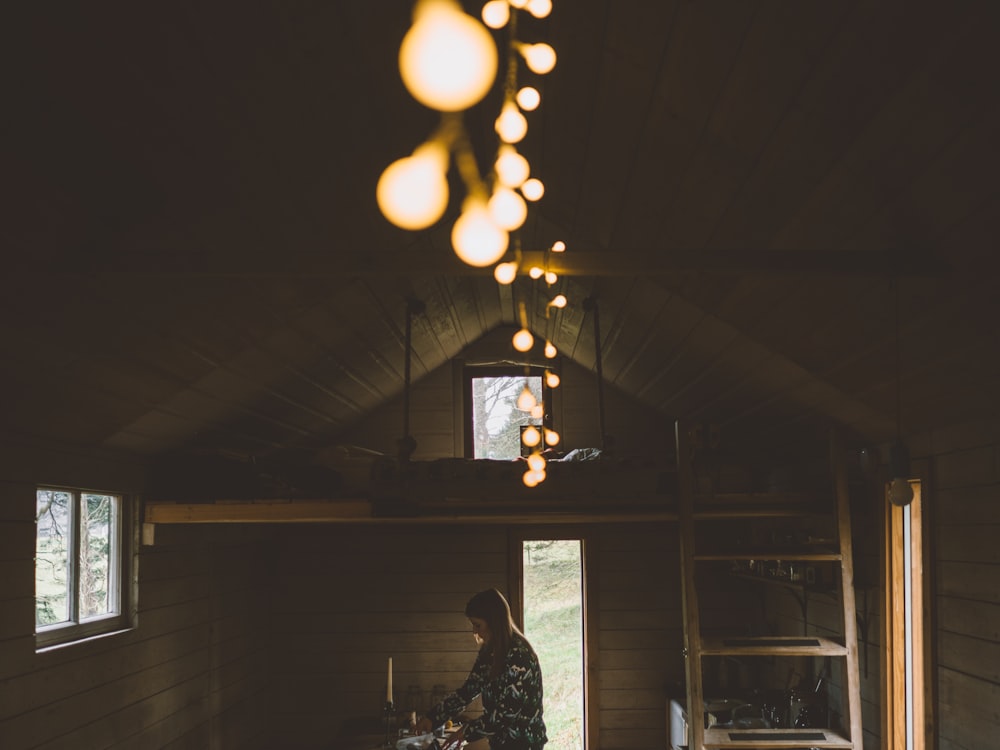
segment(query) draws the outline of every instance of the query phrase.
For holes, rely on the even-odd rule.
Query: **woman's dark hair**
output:
[[[523,635],[513,620],[508,602],[497,589],[491,588],[480,592],[472,596],[466,605],[465,612],[466,617],[485,620],[491,634],[491,639],[480,648],[483,655],[490,655],[492,659],[491,678],[495,679],[502,673],[507,654],[511,646],[514,634]]]

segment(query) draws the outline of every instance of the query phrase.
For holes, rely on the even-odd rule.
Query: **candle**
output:
[[[387,676],[386,701],[389,704],[393,703],[393,689],[392,684],[393,680],[392,669],[392,657],[388,657]]]

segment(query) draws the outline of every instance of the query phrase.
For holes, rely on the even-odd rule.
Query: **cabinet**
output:
[[[863,750],[849,498],[845,453],[838,436],[832,432],[829,443],[829,491],[801,496],[770,492],[699,495],[698,461],[703,445],[699,426],[678,422],[676,427],[687,703],[691,750],[714,748],[846,748]],[[753,711],[747,719],[709,722],[707,709],[716,699],[706,702],[706,665],[731,661],[742,665],[755,662],[764,665],[744,681],[763,680],[766,672],[770,683],[753,686],[755,696],[779,694],[789,701],[788,684],[776,684],[778,675],[801,673],[801,664],[837,662],[833,670],[840,689],[838,721],[831,721],[832,713],[824,709],[803,726],[791,726],[791,718],[776,711],[770,718],[746,696],[747,684],[734,688],[736,703],[746,703]],[[728,580],[729,588],[720,595],[724,603],[733,591],[770,583],[794,589],[803,598],[813,591],[828,597],[837,631],[786,633],[762,616],[765,627],[752,627],[752,618],[737,615],[738,609],[718,606],[720,582]],[[728,615],[711,624],[705,616],[706,600]],[[830,677],[821,667],[818,687]],[[817,569],[825,573],[822,581],[815,580]],[[812,581],[805,578],[806,570],[813,571]],[[803,606],[802,625],[808,625]],[[719,680],[709,688],[719,690]]]

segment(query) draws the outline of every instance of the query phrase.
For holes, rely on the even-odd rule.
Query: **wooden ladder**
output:
[[[696,453],[702,447],[697,426],[676,422],[676,438],[679,487],[679,510],[689,748],[695,750],[714,748],[835,748],[863,750],[855,599],[848,482],[844,450],[836,433],[830,437],[830,466],[832,474],[837,542],[828,549],[801,551],[754,549],[696,549],[696,526],[721,520],[750,523],[755,519],[795,517],[787,503],[782,507],[771,502],[775,497],[760,492],[742,496],[735,506],[706,509],[697,500],[695,465]],[[709,561],[749,561],[779,560],[796,564],[824,564],[839,567],[839,597],[843,618],[842,643],[837,639],[814,637],[710,637],[703,635],[695,568]],[[705,697],[703,691],[703,658],[710,656],[742,658],[764,656],[773,658],[815,656],[843,659],[841,674],[843,729],[821,728],[761,728],[705,727]]]

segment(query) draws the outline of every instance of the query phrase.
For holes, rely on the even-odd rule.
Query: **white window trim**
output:
[[[73,493],[74,502],[79,503],[82,495],[87,493],[111,495],[119,499],[119,516],[117,528],[116,551],[113,562],[114,570],[112,574],[118,600],[117,612],[88,618],[84,621],[71,621],[36,627],[35,634],[36,652],[41,652],[127,631],[135,626],[137,583],[135,576],[136,567],[134,557],[138,549],[135,524],[134,499],[124,493],[51,485],[39,485],[35,491],[56,491]],[[74,589],[78,579],[74,559]],[[74,526],[78,521],[78,516],[74,516]],[[70,595],[77,596],[74,590]]]

